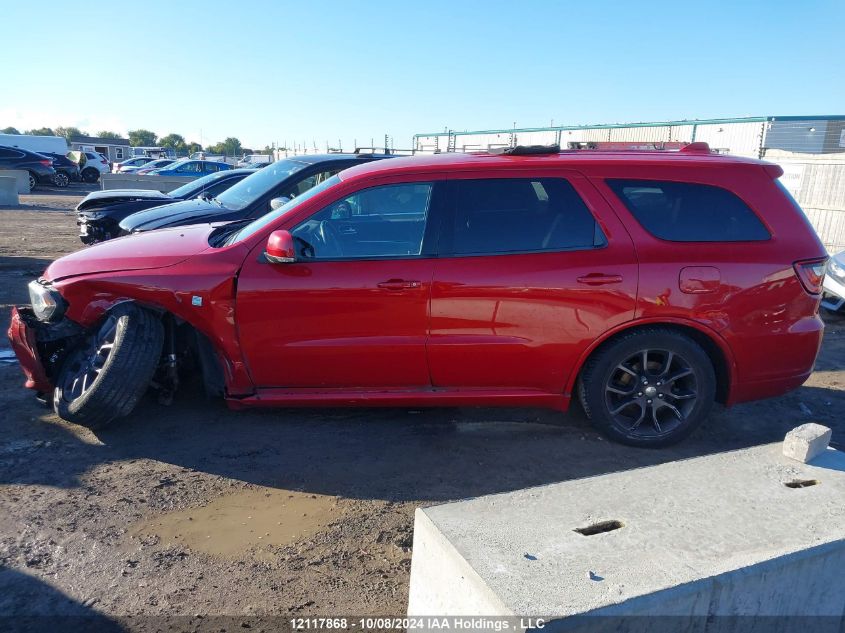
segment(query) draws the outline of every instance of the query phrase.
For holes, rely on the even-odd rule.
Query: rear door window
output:
[[[694,183],[617,179],[608,179],[607,183],[641,225],[654,236],[664,240],[682,242],[709,242],[762,241],[770,239],[770,234],[758,217],[738,196],[721,187]]]
[[[605,238],[588,208],[568,180],[558,178],[502,179],[457,180],[452,183],[454,210],[452,229],[445,240],[444,251],[456,255],[478,255],[553,251],[595,248],[606,244]]]

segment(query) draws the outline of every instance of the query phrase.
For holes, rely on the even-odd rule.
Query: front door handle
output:
[[[621,283],[623,280],[623,276],[616,274],[591,273],[577,278],[577,282],[582,284],[595,286]]]
[[[377,284],[379,288],[390,290],[399,290],[419,288],[422,284],[421,281],[415,280],[391,279],[390,280],[384,281]]]

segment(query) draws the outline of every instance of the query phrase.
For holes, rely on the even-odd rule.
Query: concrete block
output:
[[[810,461],[827,450],[832,436],[832,429],[816,423],[807,423],[792,430],[786,435],[783,444],[783,454],[792,459],[805,463]]]
[[[0,205],[5,206],[18,206],[19,204],[18,188],[17,179],[12,176],[4,176],[0,175]]]
[[[17,183],[17,193],[23,195],[30,194],[29,177],[29,173],[25,170],[10,170],[0,169],[0,177],[11,177],[16,179]]]
[[[194,180],[194,178],[187,177],[165,176],[152,176],[128,174],[102,174],[100,179],[102,190],[125,189],[136,189],[161,191],[166,193],[183,185]]]
[[[408,616],[516,616],[548,618],[545,630],[609,631],[607,618],[637,616],[691,618],[704,625],[712,616],[845,616],[845,454],[829,449],[810,466],[786,458],[779,443],[485,497],[417,510],[416,514],[408,610]]]

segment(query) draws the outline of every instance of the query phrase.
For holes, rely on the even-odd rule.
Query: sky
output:
[[[390,135],[396,148],[410,147],[413,134],[451,129],[463,130],[766,115],[845,114],[845,2],[841,0],[698,2],[692,1],[650,2],[491,0],[307,0],[116,0],[50,4],[49,19],[34,19],[29,3],[0,0],[0,35],[6,55],[0,92],[0,128],[76,126],[89,133],[147,128],[161,135],[176,133],[207,146],[234,135],[247,147],[302,144],[324,146],[383,145],[384,134]]]

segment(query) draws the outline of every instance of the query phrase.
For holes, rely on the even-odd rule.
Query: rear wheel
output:
[[[641,447],[660,447],[674,444],[689,435],[709,414],[715,398],[715,373],[711,361],[701,346],[684,334],[669,329],[651,328],[621,336],[596,353],[584,367],[579,384],[579,395],[586,414],[597,428],[610,438],[625,444]]]
[[[94,429],[102,428],[114,420],[129,414],[147,389],[157,367],[161,352],[164,336],[162,323],[156,315],[133,304],[127,303],[118,306],[106,316],[99,328],[89,334],[83,342],[68,355],[57,377],[53,398],[54,411],[63,419]]]
[[[96,169],[90,167],[83,170],[81,175],[83,180],[87,183],[96,183],[100,176],[100,172]]]
[[[38,184],[38,177],[34,174],[31,172],[29,172],[29,185],[30,191],[34,190],[35,188]]]
[[[53,178],[53,182],[57,187],[64,188],[68,186],[70,180],[67,174],[63,172],[57,172]]]

